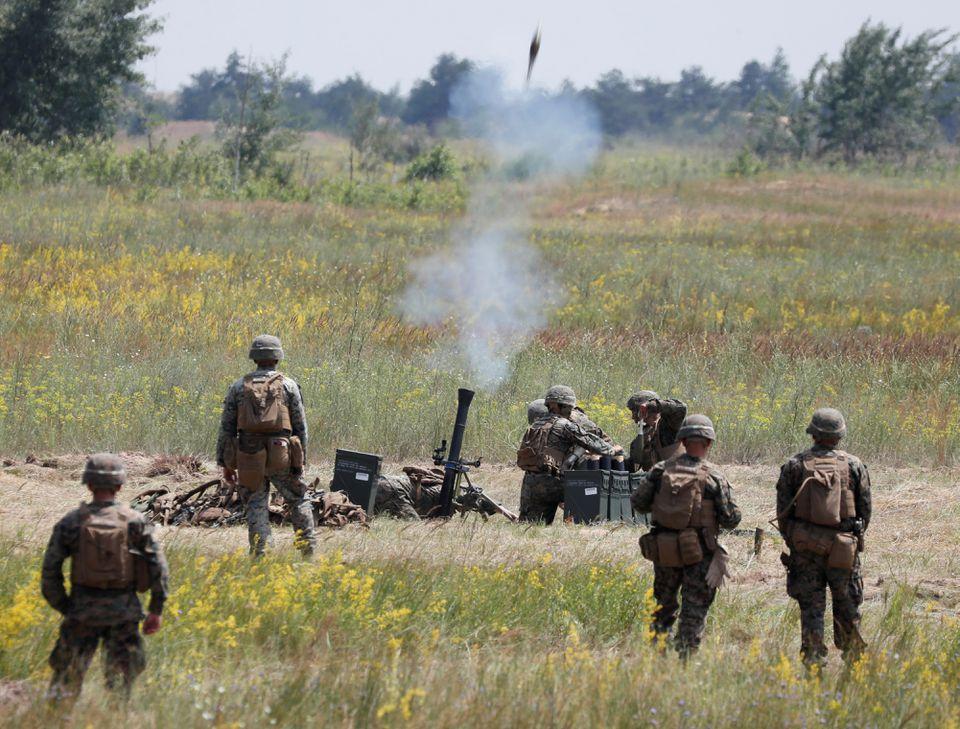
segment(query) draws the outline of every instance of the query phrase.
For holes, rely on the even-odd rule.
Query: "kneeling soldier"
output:
[[[272,543],[268,505],[271,482],[291,508],[291,520],[296,531],[296,543],[305,556],[312,554],[315,543],[314,521],[311,504],[304,498],[306,487],[301,478],[303,471],[307,441],[307,428],[300,388],[295,381],[275,369],[283,355],[281,343],[276,336],[260,335],[253,340],[249,355],[258,368],[234,383],[229,389],[224,401],[217,447],[217,462],[222,467],[224,480],[232,484],[237,483],[247,491],[246,515],[251,553],[262,556],[267,545]]]
[[[865,645],[859,631],[863,586],[858,552],[863,550],[863,534],[870,522],[872,507],[869,476],[865,466],[858,458],[836,448],[847,431],[842,413],[830,407],[816,410],[806,431],[815,441],[811,448],[796,455],[783,465],[777,485],[777,522],[791,553],[780,555],[787,570],[787,593],[799,603],[801,619],[801,654],[807,667],[825,664],[828,650],[824,642],[824,621],[827,585],[832,591],[834,642],[848,660],[859,656]]]
[[[80,692],[85,674],[99,643],[103,643],[105,673],[107,686],[128,696],[134,679],[145,669],[145,652],[138,624],[143,620],[143,634],[150,635],[160,629],[163,605],[168,592],[168,572],[162,550],[154,535],[153,526],[139,513],[116,501],[116,494],[127,477],[119,457],[109,454],[98,454],[88,458],[82,479],[93,494],[92,501],[69,513],[55,526],[44,556],[41,587],[43,596],[50,605],[64,616],[58,640],[49,660],[53,672],[48,697],[73,701]],[[150,588],[149,612],[145,620],[137,592]],[[71,559],[70,593],[64,588],[63,565],[67,558]]]
[[[544,399],[547,412],[543,415],[536,401],[528,407],[528,418],[536,417],[526,432],[518,451],[517,464],[524,472],[520,502],[520,521],[541,521],[550,525],[555,517],[557,508],[563,501],[563,482],[561,476],[564,462],[577,445],[587,452],[612,456],[623,451],[620,447],[611,445],[598,436],[587,432],[579,425],[571,420],[573,410],[577,403],[574,391],[567,386],[554,386],[548,390]]]
[[[656,464],[640,481],[631,499],[635,509],[642,513],[652,513],[653,529],[639,540],[643,555],[654,563],[654,594],[657,604],[652,627],[657,634],[669,634],[680,608],[680,622],[675,645],[684,658],[699,647],[708,610],[716,596],[716,588],[708,583],[708,572],[717,553],[719,528],[735,529],[741,519],[740,511],[732,499],[731,487],[719,469],[705,459],[716,436],[712,423],[705,415],[692,415],[684,419],[677,435],[687,451]]]

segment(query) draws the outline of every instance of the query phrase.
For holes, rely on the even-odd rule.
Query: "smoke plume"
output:
[[[544,328],[552,311],[562,302],[563,294],[535,247],[528,242],[530,188],[584,173],[594,160],[601,144],[598,117],[591,107],[573,94],[553,96],[508,91],[498,73],[483,70],[470,74],[451,95],[451,112],[470,137],[484,141],[491,159],[489,170],[471,186],[467,215],[453,230],[451,246],[412,265],[412,280],[400,304],[407,319],[420,325],[449,327],[457,338],[436,353],[439,366],[459,365],[467,369],[475,385],[494,391],[508,377],[511,357]]]

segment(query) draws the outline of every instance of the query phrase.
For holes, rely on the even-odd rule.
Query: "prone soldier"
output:
[[[668,459],[682,452],[682,446],[678,438],[678,431],[687,413],[687,406],[682,401],[674,399],[660,399],[656,392],[649,390],[642,390],[630,396],[627,402],[627,406],[635,423],[640,427],[640,434],[630,443],[627,470],[632,472],[647,471],[655,464]]]
[[[274,486],[291,508],[291,520],[297,532],[296,544],[305,556],[311,555],[315,545],[314,522],[311,505],[305,498],[306,486],[302,479],[308,435],[303,402],[299,384],[275,369],[284,355],[279,338],[261,334],[252,341],[249,356],[256,364],[256,370],[233,383],[225,396],[217,445],[217,463],[222,467],[224,480],[232,484],[238,484],[247,492],[246,513],[251,554],[261,556],[272,541],[268,508],[270,485]]]
[[[718,468],[706,459],[716,435],[711,420],[704,415],[691,415],[684,419],[678,433],[685,451],[657,464],[640,478],[631,500],[635,510],[641,513],[652,513],[652,530],[640,539],[642,555],[654,563],[654,594],[657,604],[652,627],[656,634],[668,636],[679,612],[680,623],[675,640],[676,651],[684,658],[699,648],[707,614],[721,580],[710,573],[726,572],[726,553],[718,542],[719,528],[734,529],[739,523],[742,515],[733,500],[730,484]]]
[[[517,454],[517,465],[525,472],[521,491],[520,521],[542,521],[550,525],[555,517],[557,508],[563,500],[563,484],[561,476],[564,463],[575,447],[580,446],[587,452],[611,456],[623,451],[619,446],[613,446],[595,434],[589,433],[571,419],[577,403],[574,391],[567,386],[554,386],[548,390],[544,399],[547,413],[536,418],[525,433]],[[536,411],[532,402],[527,417]]]
[[[103,644],[105,677],[108,688],[128,697],[134,681],[147,665],[139,624],[143,619],[143,634],[150,635],[160,629],[163,606],[168,593],[168,570],[161,547],[154,534],[153,527],[141,514],[117,502],[116,495],[127,478],[122,461],[115,455],[103,453],[89,457],[81,478],[92,493],[92,501],[70,512],[56,524],[45,552],[42,568],[41,589],[45,600],[63,616],[58,639],[49,659],[53,674],[48,693],[50,699],[71,702],[79,695],[85,674],[98,645]],[[145,617],[136,591],[150,589],[149,614]],[[69,593],[64,586],[63,564],[69,558],[71,562]]]
[[[846,659],[856,659],[866,646],[859,631],[863,586],[859,553],[863,548],[863,535],[870,522],[872,509],[869,474],[864,464],[856,457],[836,447],[847,432],[843,415],[832,407],[815,410],[806,432],[813,437],[812,447],[794,456],[782,466],[777,486],[777,523],[790,552],[780,557],[787,570],[787,593],[799,603],[801,620],[801,654],[807,667],[825,664],[828,651],[824,641],[824,617],[826,606],[826,587],[830,587],[833,609],[834,643]]]

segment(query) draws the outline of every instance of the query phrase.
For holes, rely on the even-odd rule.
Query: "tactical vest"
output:
[[[652,518],[658,526],[677,531],[691,528],[700,530],[712,550],[718,531],[714,501],[704,497],[709,471],[709,463],[688,464],[681,463],[678,457],[667,460],[652,506]]]
[[[524,435],[517,453],[517,465],[525,471],[533,473],[559,473],[566,455],[564,451],[549,444],[551,434],[560,417],[555,415],[550,417],[537,421],[528,428]]]
[[[292,430],[286,390],[284,385],[282,372],[268,373],[252,373],[244,377],[238,412],[238,429],[244,433],[259,434],[274,434]]]
[[[829,455],[820,456],[808,451],[803,457],[803,480],[797,492],[794,515],[799,519],[817,525],[838,528],[842,520],[856,517],[856,507],[854,493],[850,485],[850,472],[848,454],[841,451],[835,451]]]
[[[72,556],[71,575],[71,585],[102,589],[134,589],[137,581],[135,559],[130,549],[129,538],[129,522],[138,520],[138,513],[122,505],[111,505],[94,512],[84,504],[80,509],[80,527],[77,552]]]
[[[631,444],[630,451],[630,456],[635,470],[644,470],[644,454],[649,446],[652,456],[651,463],[646,467],[648,468],[655,464],[684,454],[685,451],[681,442],[677,440],[668,445],[661,445],[659,437],[659,430],[656,429],[648,442],[643,434],[638,435]]]

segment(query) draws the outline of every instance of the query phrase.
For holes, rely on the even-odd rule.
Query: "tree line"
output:
[[[203,119],[218,121],[226,153],[236,158],[238,168],[264,147],[281,147],[290,137],[277,130],[329,130],[350,135],[359,151],[381,145],[380,156],[404,155],[404,129],[439,136],[458,132],[450,115],[451,92],[478,64],[451,54],[441,55],[426,75],[406,93],[378,90],[357,74],[316,89],[310,78],[287,74],[284,60],[260,65],[233,52],[221,67],[200,70],[170,98],[150,91],[134,67],[153,51],[147,41],[161,26],[146,13],[153,0],[9,0],[0,7],[0,130],[38,143],[75,136],[109,135],[118,125],[139,134],[162,120]],[[629,76],[616,68],[602,75],[594,84],[579,88],[568,82],[550,93],[582,95],[596,108],[604,133],[610,136],[710,135],[744,141],[754,153],[767,157],[838,157],[850,162],[866,156],[903,155],[958,141],[960,130],[960,54],[953,49],[956,36],[934,29],[908,39],[897,29],[867,21],[831,61],[824,55],[801,81],[795,81],[782,50],[767,62],[748,60],[734,81],[716,81],[695,65],[682,71],[678,80]]]

